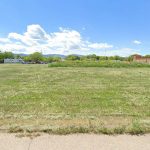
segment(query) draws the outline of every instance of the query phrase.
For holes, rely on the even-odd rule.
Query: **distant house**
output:
[[[133,58],[134,63],[135,62],[146,63],[150,63],[150,58],[148,57],[144,57],[140,55],[134,55]]]
[[[12,64],[16,63],[20,63],[21,64],[25,62],[20,58],[18,59],[4,59],[4,63],[12,63]]]

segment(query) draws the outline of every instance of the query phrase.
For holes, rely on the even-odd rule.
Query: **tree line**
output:
[[[4,52],[0,51],[0,63],[3,63],[5,58],[6,60],[7,58],[12,59],[16,58],[16,59],[20,58],[23,59],[24,62],[33,63],[49,63],[62,61],[66,60],[71,61],[79,61],[77,60],[84,61],[96,61],[107,60],[124,61],[133,61],[133,55],[129,56],[129,57],[113,56],[98,56],[94,54],[89,55],[85,56],[73,55],[69,55],[64,58],[59,57],[55,56],[43,56],[42,53],[36,52],[35,52],[32,54],[26,56],[22,56],[17,54],[15,54],[11,52]],[[145,57],[149,57],[150,59],[150,55],[146,55]]]
[[[47,63],[56,62],[61,61],[61,57],[46,57],[41,54],[43,53],[36,52],[32,54],[26,56],[18,55],[20,54],[15,54],[11,52],[4,52],[0,51],[0,63],[3,63],[4,61],[4,59],[21,59],[25,62],[32,63],[44,63],[42,62]]]

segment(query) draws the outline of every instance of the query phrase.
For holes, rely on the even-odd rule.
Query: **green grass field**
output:
[[[0,67],[0,131],[19,132],[45,132],[58,134],[79,133],[103,133],[107,134],[118,133],[129,133],[133,134],[144,133],[150,133],[150,68],[119,68],[77,67],[65,67],[67,68],[59,67],[48,67],[48,65],[21,65],[1,64]]]

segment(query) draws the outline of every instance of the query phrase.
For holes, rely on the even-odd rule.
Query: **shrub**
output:
[[[105,67],[114,68],[129,67],[150,67],[150,64],[143,63],[129,62],[131,63],[124,61],[64,61],[62,62],[51,63],[50,62],[49,67]]]

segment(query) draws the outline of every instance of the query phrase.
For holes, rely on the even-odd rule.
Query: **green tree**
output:
[[[61,60],[61,58],[59,57],[53,57],[53,62],[60,62]]]
[[[134,55],[130,55],[132,56],[127,57],[127,61],[132,62],[130,61],[134,61],[133,60]]]
[[[99,56],[99,60],[107,60],[110,59],[106,56]]]
[[[66,58],[66,60],[72,60],[72,61],[76,60],[80,60],[80,57],[75,55],[68,55]]]
[[[95,60],[93,61],[99,60],[99,57],[94,54],[90,55],[88,55],[87,58],[91,60]]]
[[[150,58],[150,55],[145,55],[146,58]]]
[[[88,60],[87,56],[81,56],[80,59],[82,62],[83,60],[86,61]]]
[[[43,60],[43,55],[41,53],[37,52],[36,52],[30,55],[30,57],[32,62],[39,63]]]
[[[23,59],[25,62],[31,62],[31,57],[29,56],[24,56]]]
[[[4,59],[10,58],[8,59],[14,59],[15,57],[15,55],[11,52],[4,52]]]
[[[17,55],[16,53],[15,58],[19,59],[22,58],[18,53]]]
[[[118,60],[122,61],[126,59],[125,58],[120,56],[116,56],[118,55],[114,56],[110,56],[109,59],[110,60]]]
[[[57,62],[61,61],[61,58],[59,57],[48,57],[47,60],[48,63]]]
[[[1,50],[0,52],[0,63],[3,63],[4,61],[4,54]]]

